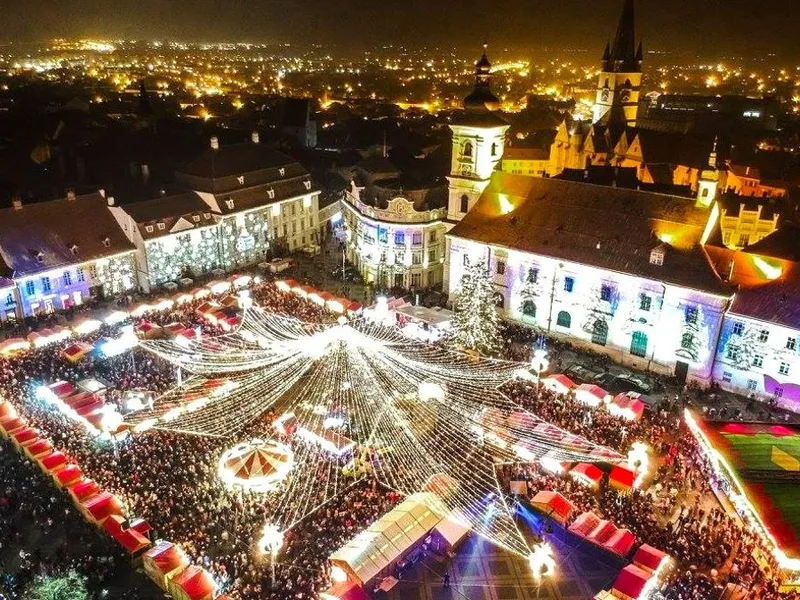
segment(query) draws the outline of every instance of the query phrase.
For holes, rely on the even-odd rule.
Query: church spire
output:
[[[475,63],[475,83],[473,91],[464,99],[464,108],[469,109],[482,109],[497,110],[500,106],[500,101],[491,91],[490,87],[491,73],[491,63],[488,58],[487,53],[488,44],[483,43],[483,53],[479,60]]]
[[[638,72],[635,35],[635,23],[634,0],[625,0],[625,2],[611,49],[611,54],[610,61],[615,72]]]

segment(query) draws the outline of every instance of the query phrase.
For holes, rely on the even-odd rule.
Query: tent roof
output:
[[[628,596],[635,598],[639,597],[647,582],[650,578],[649,574],[638,567],[632,564],[625,567],[616,578],[613,584],[612,588]]]

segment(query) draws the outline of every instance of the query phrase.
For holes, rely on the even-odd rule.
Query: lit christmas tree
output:
[[[518,295],[519,301],[519,310],[523,315],[535,317],[537,304],[537,300],[542,294],[542,282],[537,269],[530,268],[525,275],[524,281]]]
[[[680,337],[680,347],[676,350],[675,355],[680,358],[691,360],[693,362],[702,362],[708,350],[708,327],[705,322],[704,312],[701,306],[687,307],[685,310],[684,320]]]
[[[495,291],[486,267],[482,261],[473,265],[467,260],[456,297],[453,336],[454,343],[466,349],[476,350],[487,355],[495,353],[501,347],[500,326],[500,317],[495,305]]]
[[[86,581],[85,577],[73,571],[70,571],[64,575],[59,576],[55,575],[39,576],[30,586],[27,592],[26,597],[32,600],[86,600],[88,596]]]
[[[735,334],[731,335],[726,345],[726,354],[729,359],[733,360],[737,367],[741,369],[748,370],[753,366],[756,356],[765,354],[764,344],[760,340],[760,331],[748,325],[741,335]]]

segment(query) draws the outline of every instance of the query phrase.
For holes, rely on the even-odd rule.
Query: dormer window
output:
[[[311,190],[312,185],[310,180],[307,180],[303,182],[306,190]]]
[[[157,224],[158,230],[162,231],[165,230],[165,224],[161,222],[160,222]]]
[[[34,251],[34,256],[39,263],[43,263],[44,261],[44,257],[43,253],[39,251]]]
[[[275,197],[275,193],[274,189],[271,188],[267,190],[267,195],[269,199],[274,199]]]
[[[225,202],[226,205],[229,210],[233,210],[234,208],[234,201],[231,199],[227,199]]]
[[[208,220],[211,219],[211,214],[207,212],[206,211],[203,215],[204,219]]]
[[[144,227],[147,233],[152,233],[153,231],[153,227],[152,225],[148,225]]]
[[[194,215],[193,214],[192,219],[195,223],[199,223],[200,221],[200,216],[198,215]]]
[[[282,167],[278,169],[279,175],[280,177],[284,177],[285,175],[285,169],[286,168]]]
[[[111,241],[109,237],[107,236],[102,239],[102,243],[104,247],[110,247],[111,245]]]
[[[76,244],[72,244],[70,247],[70,252],[75,256],[77,256],[78,252],[78,245]]]
[[[658,266],[662,266],[664,262],[665,254],[663,246],[659,246],[651,250],[649,263]]]

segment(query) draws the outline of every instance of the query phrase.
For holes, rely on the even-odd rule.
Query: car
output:
[[[276,258],[269,262],[269,270],[273,273],[280,273],[290,268],[294,265],[293,261],[291,259],[281,258]]]

